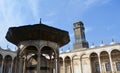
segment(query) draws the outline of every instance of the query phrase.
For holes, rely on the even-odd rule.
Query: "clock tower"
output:
[[[85,34],[85,30],[83,22],[79,21],[80,22],[77,22],[73,24],[74,28],[74,33],[75,41],[73,47],[74,45],[74,49],[80,49],[85,48],[89,48],[88,42],[86,41]]]

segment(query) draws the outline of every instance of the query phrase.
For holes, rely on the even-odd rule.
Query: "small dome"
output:
[[[91,46],[90,47],[90,48],[94,48],[97,47],[93,45]]]
[[[65,51],[68,52],[70,52],[70,50]]]
[[[111,43],[110,41],[110,45],[116,44],[116,43],[113,38]]]
[[[105,44],[100,44],[100,46],[105,46]]]
[[[63,53],[63,51],[60,51],[60,53]]]
[[[100,45],[101,46],[105,46],[105,43],[104,45],[103,40]]]
[[[91,48],[95,48],[96,47],[93,42],[91,46],[89,47]]]

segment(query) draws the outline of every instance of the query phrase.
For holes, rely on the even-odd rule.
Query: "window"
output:
[[[117,71],[120,71],[120,62],[118,62],[116,63]]]
[[[111,64],[107,63],[105,64],[106,70],[106,71],[110,71],[111,70],[110,65]]]
[[[96,72],[100,72],[100,67],[98,63],[96,63]]]

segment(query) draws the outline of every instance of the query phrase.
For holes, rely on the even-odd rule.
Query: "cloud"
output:
[[[36,0],[32,1],[34,0],[19,0],[21,1],[17,0],[0,0],[0,37],[1,35],[0,42],[0,46],[6,46],[7,42],[6,44],[7,40],[6,42],[5,37],[7,31],[9,27],[23,25],[25,23],[27,23],[31,21],[32,23],[31,19],[32,20],[36,18],[37,20],[38,16],[37,18],[38,12],[37,14],[38,10],[38,5],[37,7],[38,3],[37,4],[38,0],[34,1]]]
[[[40,5],[39,0],[27,0],[28,4],[29,7],[31,11],[34,18],[39,19],[39,15],[38,17],[40,11],[39,6],[40,6],[39,3]]]
[[[102,6],[102,4],[106,4],[110,2],[112,0],[84,0],[85,7],[86,5],[88,7],[101,4]]]
[[[100,3],[101,4],[105,4],[109,2],[111,0],[70,0],[64,1],[66,3],[63,3],[63,1],[57,1],[52,2],[48,0],[43,0],[44,1],[45,1],[44,3],[41,3],[42,0],[0,0],[0,37],[1,35],[0,41],[0,45],[3,45],[4,46],[6,42],[2,42],[7,40],[4,39],[4,38],[9,27],[14,26],[20,26],[18,25],[33,23],[35,21],[39,21],[39,18],[43,16],[44,18],[45,16],[45,22],[47,22],[47,24],[54,24],[57,19],[59,19],[61,16],[63,19],[70,18],[75,18],[73,17],[79,18],[80,15],[77,14],[81,14],[88,10],[90,8]],[[86,31],[87,32],[93,29],[91,28],[87,28]],[[56,2],[58,3],[54,3],[56,4],[55,5],[52,3]],[[51,2],[49,3],[45,3],[45,2]],[[47,5],[48,4],[50,5]],[[57,5],[58,4],[58,7]],[[72,35],[71,36],[72,38]]]
[[[85,30],[86,33],[93,30],[93,28],[91,27],[86,27]]]
[[[67,0],[69,1],[65,4],[64,8],[60,8],[63,9],[64,9],[64,10],[63,14],[67,17],[70,18],[71,17],[75,19],[80,18],[80,16],[84,15],[84,13],[93,8],[97,6],[103,6],[101,5],[106,4],[110,2],[112,0]],[[61,11],[61,13],[62,13],[62,12]]]

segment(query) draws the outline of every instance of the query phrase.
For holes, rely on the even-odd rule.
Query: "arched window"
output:
[[[106,63],[105,65],[106,71],[110,71],[111,70],[110,63]]]
[[[96,70],[97,73],[100,72],[100,68],[99,63],[97,63],[95,64]]]
[[[65,73],[71,73],[72,72],[71,69],[71,61],[70,57],[66,56],[68,57],[65,57]]]
[[[100,68],[99,64],[98,57],[97,53],[92,53],[90,56],[91,63],[92,73],[97,73],[95,72],[100,73]]]
[[[117,62],[116,65],[117,71],[120,71],[120,62]]]
[[[108,52],[104,51],[100,53],[101,64],[101,68],[102,72],[108,71],[106,72],[111,72],[111,68],[110,63]]]

